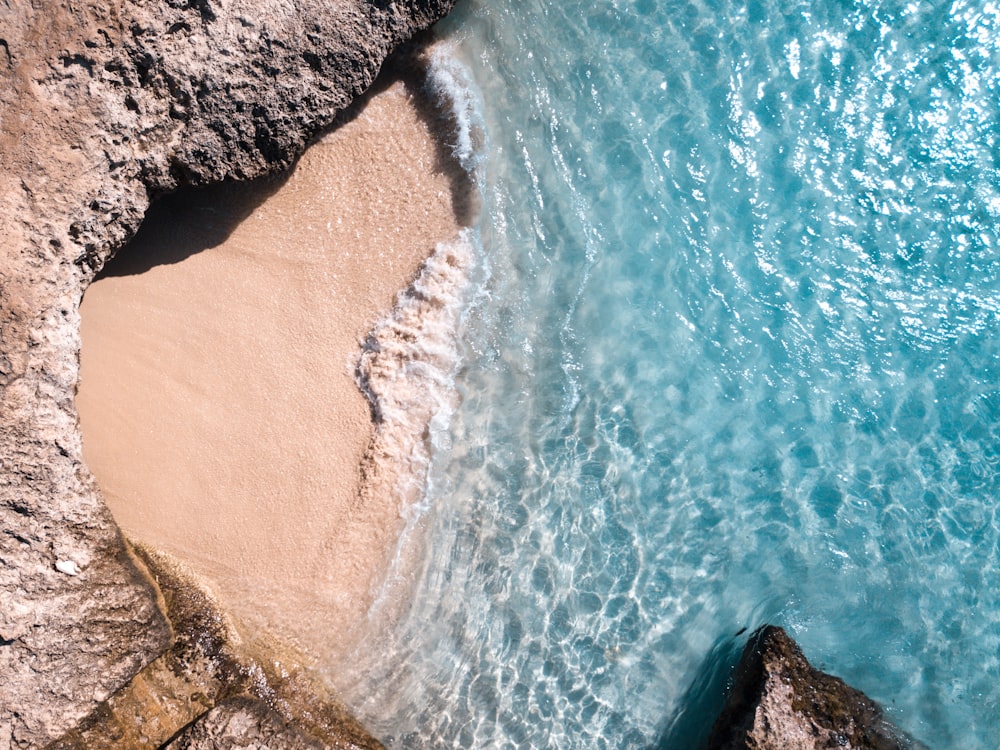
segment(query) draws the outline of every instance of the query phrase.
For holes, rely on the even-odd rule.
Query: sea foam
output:
[[[458,331],[470,297],[471,274],[477,263],[478,232],[466,226],[452,240],[440,243],[422,265],[411,285],[398,294],[392,313],[375,325],[363,343],[355,371],[357,383],[369,402],[376,432],[362,465],[362,494],[367,498],[391,498],[403,523],[390,564],[370,613],[374,618],[384,602],[399,593],[397,584],[406,579],[419,545],[414,530],[428,509],[426,492],[434,443],[446,436],[458,398],[454,377],[460,365]],[[450,128],[451,138],[446,139],[471,191],[480,189],[485,138],[481,102],[470,75],[449,44],[432,45],[426,56],[426,91]]]
[[[470,270],[475,258],[474,230],[466,228],[453,240],[440,243],[422,267],[412,285],[398,295],[393,312],[376,325],[363,344],[356,370],[357,383],[370,402],[376,431],[362,466],[363,494],[369,497],[391,497],[404,524],[381,591],[377,592],[375,609],[406,575],[408,545],[413,542],[413,530],[426,509],[424,501],[434,437],[446,432],[457,401],[454,377],[460,363],[457,337]]]
[[[449,42],[439,42],[431,47],[426,58],[427,70],[427,89],[439,107],[447,112],[452,121],[453,131],[450,144],[453,155],[463,169],[476,184],[480,185],[486,157],[486,132],[481,95],[468,68],[460,59],[457,45]]]

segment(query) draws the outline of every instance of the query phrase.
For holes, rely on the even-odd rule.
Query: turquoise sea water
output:
[[[696,748],[720,706],[720,687],[749,630],[768,622],[786,627],[816,665],[844,678],[884,704],[895,722],[934,749],[1000,747],[1000,177],[1000,6],[993,1],[718,2],[464,0],[443,28],[475,94],[484,210],[479,229],[482,259],[461,333],[463,364],[455,383],[463,399],[447,431],[438,432],[425,517],[428,552],[415,580],[412,608],[379,642],[350,696],[362,717],[391,747]]]

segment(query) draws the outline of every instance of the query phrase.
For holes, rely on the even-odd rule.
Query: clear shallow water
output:
[[[463,400],[448,431],[438,433],[424,526],[429,551],[414,581],[413,607],[391,631],[373,635],[365,676],[348,691],[363,720],[393,747],[687,748],[695,746],[719,708],[718,685],[751,629],[769,621],[787,627],[815,664],[844,678],[887,706],[894,721],[933,748],[1000,747],[1000,283],[1000,143],[1000,7],[990,2],[725,3],[480,1],[462,3],[446,27],[479,95],[485,127],[481,283],[462,328],[465,364],[456,381]]]

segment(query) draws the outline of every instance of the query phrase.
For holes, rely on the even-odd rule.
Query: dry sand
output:
[[[263,184],[224,186],[173,197],[154,206],[137,238],[89,289],[82,304],[82,372],[78,399],[86,459],[126,535],[171,553],[210,583],[223,606],[235,614],[250,635],[270,631],[326,659],[345,656],[384,573],[401,527],[399,501],[390,491],[362,491],[359,468],[374,436],[370,410],[354,379],[360,343],[438,243],[454,238],[460,230],[461,182],[440,151],[410,92],[398,82],[373,96],[354,118],[313,144],[289,176]]]

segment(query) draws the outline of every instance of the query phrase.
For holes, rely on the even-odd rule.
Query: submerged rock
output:
[[[712,750],[804,750],[832,748],[845,748],[859,750],[902,750],[916,747],[915,743],[888,722],[878,704],[837,678],[817,670],[811,666],[796,643],[780,627],[766,626],[751,635],[734,673],[733,682],[725,707],[712,728],[708,746]]]
[[[39,747],[68,731],[171,645],[171,630],[161,610],[156,586],[135,564],[83,460],[74,396],[79,372],[79,306],[84,290],[107,259],[135,233],[153,197],[182,185],[254,178],[289,166],[308,141],[371,83],[390,49],[442,16],[454,0],[132,0],[128,2],[7,0],[0,33],[0,403],[0,747]]]

